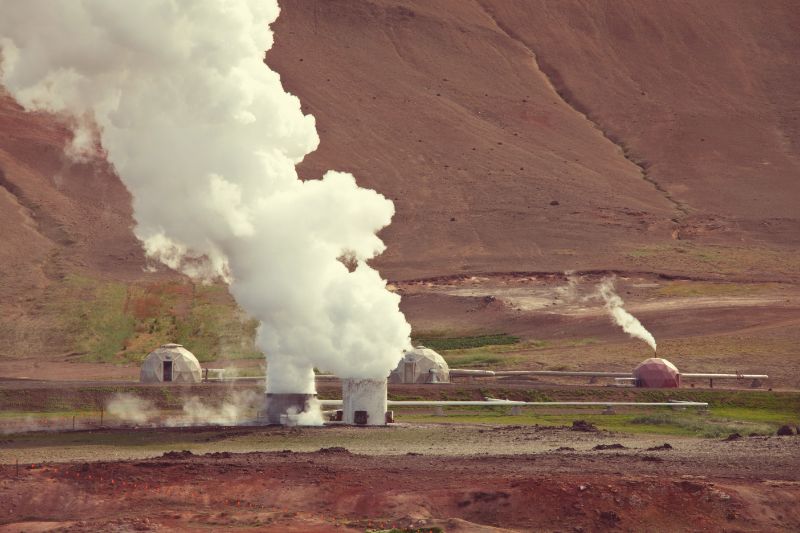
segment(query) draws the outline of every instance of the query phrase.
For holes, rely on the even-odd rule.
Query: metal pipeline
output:
[[[500,406],[618,406],[645,407],[708,407],[708,402],[673,401],[675,402],[617,402],[613,401],[605,402],[558,401],[554,402],[533,402],[492,399],[479,401],[440,401],[430,400],[400,401],[387,400],[388,406],[489,406],[495,407]],[[342,406],[342,400],[319,400],[320,404],[326,406]]]

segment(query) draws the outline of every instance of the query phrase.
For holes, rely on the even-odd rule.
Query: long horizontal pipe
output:
[[[553,376],[566,376],[589,377],[629,377],[633,374],[629,372],[601,372],[579,371],[532,371],[522,370],[520,371],[494,371],[496,376],[534,375]]]
[[[450,369],[449,373],[451,377],[456,376],[483,376],[487,377],[496,376],[497,372],[490,370],[464,369]]]
[[[769,379],[769,375],[755,374],[726,374],[704,373],[681,373],[681,378],[690,378],[713,379]]]
[[[572,401],[544,402],[532,402],[505,400],[461,401],[398,401],[388,400],[387,405],[392,406],[512,406],[620,406],[645,407],[708,407],[708,402],[691,402],[687,401],[665,402],[588,402]],[[342,400],[320,400],[320,405],[331,406],[342,406]]]
[[[633,373],[617,372],[601,372],[579,371],[493,371],[496,376],[534,375],[553,376],[597,377],[622,378],[633,378]],[[697,378],[706,379],[710,378],[719,379],[768,379],[770,376],[763,374],[742,374],[720,373],[681,373],[682,378]]]
[[[586,377],[625,378],[633,378],[633,374],[621,372],[562,371],[528,371],[524,370],[516,371],[498,371],[467,369],[450,369],[450,375],[455,377],[464,376],[472,376],[493,377],[534,375],[545,376]],[[720,373],[681,373],[682,378],[691,379],[770,379],[767,374],[742,374]],[[244,377],[215,377],[207,377],[207,381],[251,381],[264,380],[266,376]],[[315,376],[319,379],[336,379],[336,376],[327,374]]]

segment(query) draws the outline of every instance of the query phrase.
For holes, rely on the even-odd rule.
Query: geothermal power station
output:
[[[0,0],[0,532],[242,531],[369,533],[800,531],[800,209],[800,0]]]
[[[751,387],[758,387],[770,376],[763,374],[720,373],[682,373],[670,361],[660,358],[650,358],[637,365],[631,373],[618,372],[510,370],[452,369],[438,352],[424,346],[418,346],[405,353],[395,369],[384,379],[341,378],[341,400],[318,400],[316,393],[265,393],[263,407],[256,423],[270,425],[319,425],[325,420],[336,423],[364,426],[381,426],[395,421],[391,406],[509,406],[513,407],[559,405],[585,406],[602,405],[655,406],[664,404],[657,402],[527,402],[490,399],[483,401],[388,401],[388,385],[416,384],[446,387],[456,379],[524,379],[533,377],[570,378],[588,378],[593,385],[601,378],[613,379],[616,385],[632,385],[642,388],[668,389],[681,387],[682,380],[708,380],[713,388],[713,380],[749,380]],[[141,368],[141,383],[185,384],[198,383],[202,381],[226,382],[224,369],[203,369],[193,354],[179,344],[166,344],[153,351],[144,361]],[[707,406],[701,402],[679,402],[683,406]],[[336,378],[331,375],[323,375],[325,379]],[[252,380],[263,378],[241,378]]]

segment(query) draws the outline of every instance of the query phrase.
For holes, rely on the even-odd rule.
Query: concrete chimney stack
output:
[[[348,424],[378,426],[386,425],[387,401],[387,379],[362,379],[353,378],[342,380],[343,422]]]

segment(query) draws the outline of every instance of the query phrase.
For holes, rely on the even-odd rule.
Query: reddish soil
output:
[[[1,531],[34,531],[57,526],[67,531],[127,530],[179,530],[234,529],[241,531],[359,531],[400,527],[472,532],[505,530],[520,531],[603,531],[616,528],[631,531],[796,531],[800,526],[797,504],[800,494],[796,468],[745,471],[718,464],[709,466],[669,458],[670,450],[625,456],[608,452],[591,456],[566,452],[516,456],[440,457],[417,455],[381,456],[353,455],[343,449],[325,449],[315,453],[214,453],[196,457],[189,452],[169,452],[158,458],[138,461],[24,465],[17,477],[13,464],[0,469],[0,492],[5,503],[0,510]]]

